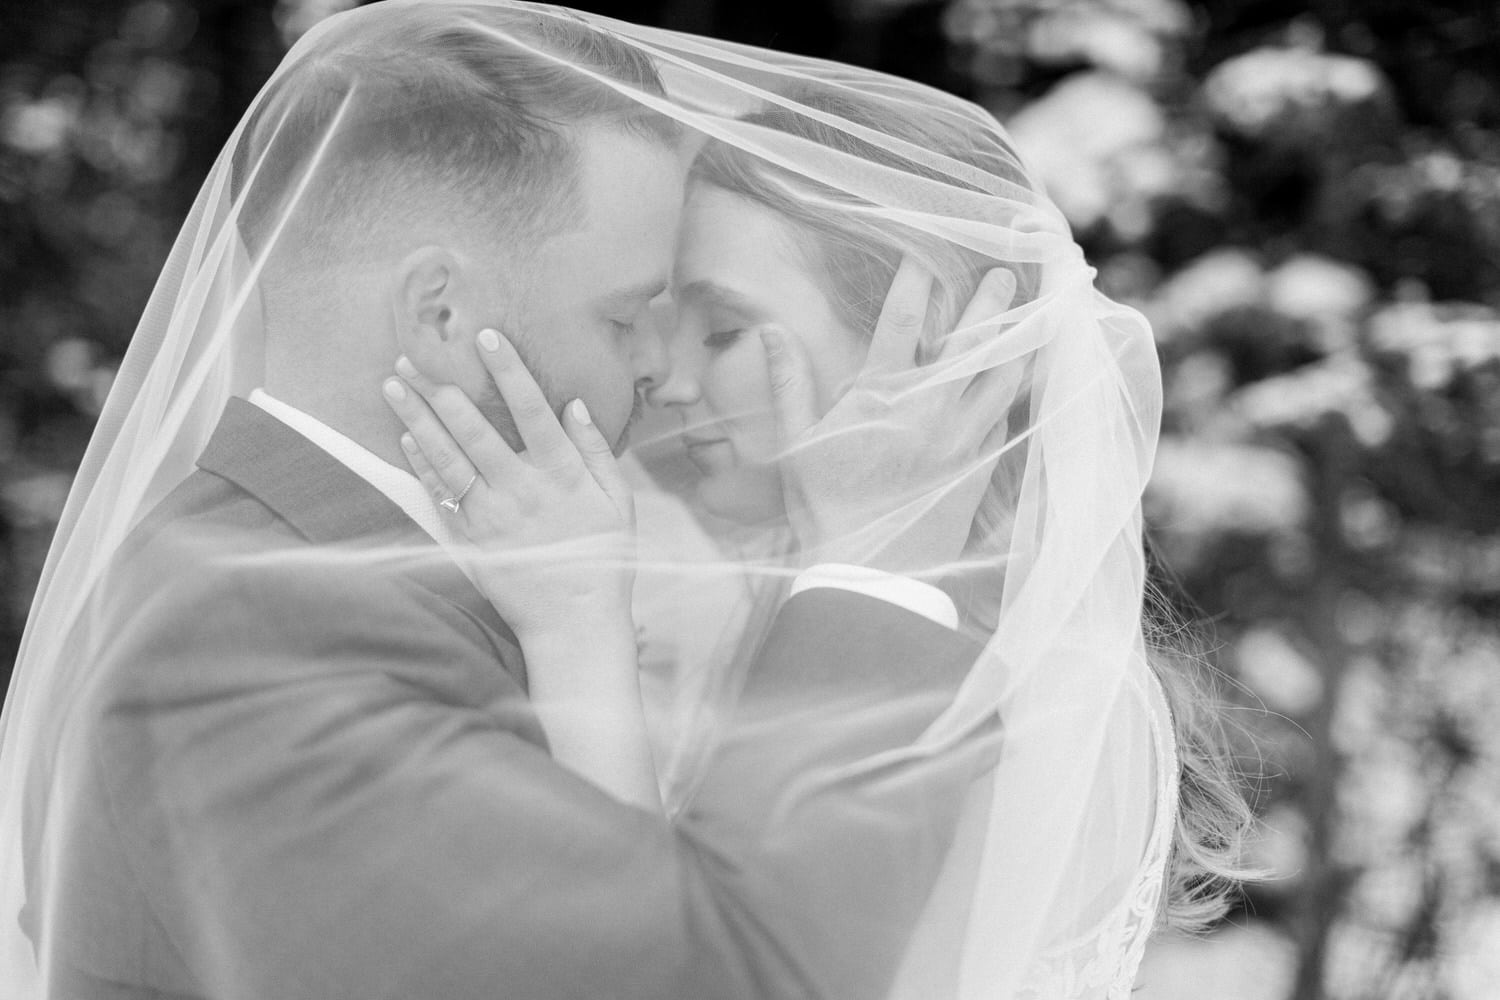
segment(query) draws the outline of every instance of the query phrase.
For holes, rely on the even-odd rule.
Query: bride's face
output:
[[[776,457],[780,448],[765,350],[754,328],[775,323],[801,342],[812,364],[821,409],[826,409],[854,376],[864,358],[867,342],[840,321],[826,293],[811,276],[791,223],[770,209],[734,193],[699,182],[689,188],[673,280],[679,322],[669,341],[670,374],[650,395],[650,402],[679,411],[688,455],[704,476],[698,487],[700,499],[712,513],[748,524],[779,517],[784,511]]]

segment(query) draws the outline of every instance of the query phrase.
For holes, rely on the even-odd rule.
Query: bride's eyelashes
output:
[[[744,332],[744,327],[721,331],[711,332],[703,338],[704,345],[711,350],[720,350],[730,347],[740,339]]]

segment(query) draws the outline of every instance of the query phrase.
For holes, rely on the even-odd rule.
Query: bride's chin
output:
[[[784,520],[786,514],[780,478],[774,468],[767,466],[739,466],[705,476],[697,485],[698,499],[706,511],[715,517],[745,526],[777,523]]]

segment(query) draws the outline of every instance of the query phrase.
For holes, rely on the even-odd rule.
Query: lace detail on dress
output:
[[[1034,965],[1019,996],[1025,1000],[1125,1000],[1129,997],[1159,910],[1177,811],[1178,766],[1169,710],[1159,684],[1153,677],[1149,686],[1150,718],[1158,768],[1156,790],[1158,804],[1148,845],[1127,896],[1091,932],[1048,951]]]

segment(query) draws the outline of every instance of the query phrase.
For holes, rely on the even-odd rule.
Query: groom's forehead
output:
[[[674,243],[685,191],[685,175],[674,149],[615,129],[594,129],[586,133],[580,144],[577,195],[587,218],[584,227],[595,239],[607,242],[621,241],[648,255]]]

